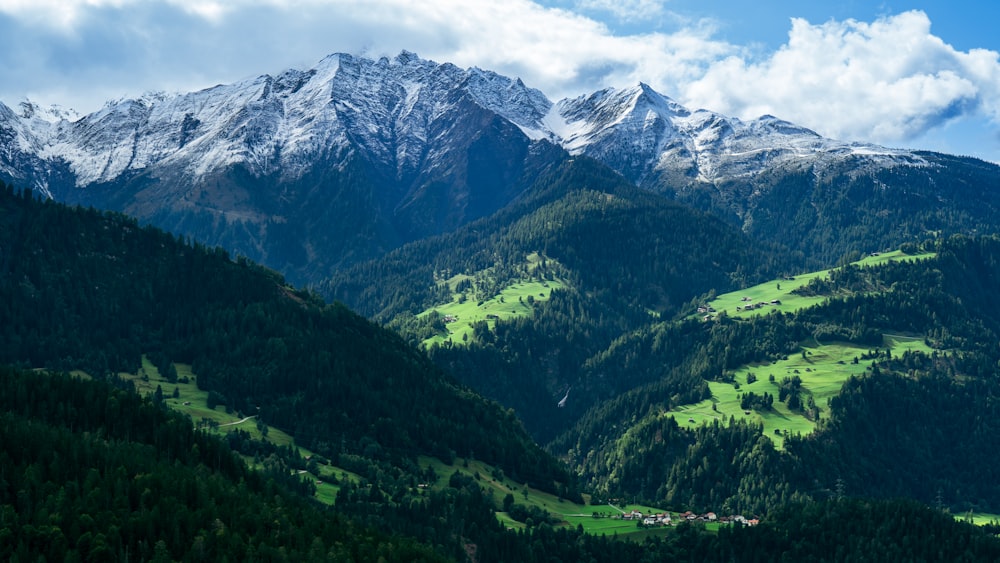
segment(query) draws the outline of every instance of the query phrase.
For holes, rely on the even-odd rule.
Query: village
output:
[[[736,312],[750,311],[755,310],[762,309],[768,306],[777,306],[781,305],[781,300],[775,299],[766,302],[764,301],[753,303],[751,298],[744,296],[741,300],[746,305],[739,305],[735,307]],[[709,305],[702,305],[697,308],[697,312],[703,315],[702,320],[706,322],[712,320],[717,311],[715,308]]]
[[[741,515],[719,516],[712,511],[700,514],[689,511],[676,514],[677,521],[667,512],[651,514],[645,514],[641,511],[633,510],[628,512],[622,511],[621,515],[611,516],[618,519],[636,521],[638,526],[647,527],[658,527],[671,526],[681,522],[693,522],[727,524],[732,524],[744,526],[756,526],[760,521],[756,518],[748,519]]]

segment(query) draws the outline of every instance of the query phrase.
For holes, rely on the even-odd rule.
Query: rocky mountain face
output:
[[[477,69],[463,70],[448,64],[439,65],[405,52],[393,59],[369,60],[343,55],[330,56],[308,71],[291,71],[182,95],[149,94],[139,99],[110,102],[100,111],[75,120],[42,115],[28,102],[18,112],[0,106],[0,176],[59,200],[118,210],[212,244],[219,244],[284,271],[298,282],[321,277],[340,265],[379,254],[406,241],[445,231],[501,208],[519,194],[536,170],[562,153],[553,144],[532,142],[520,129],[536,126],[551,104],[544,96],[519,82]]]
[[[23,102],[16,111],[0,103],[0,179],[31,187],[58,200],[122,211],[170,230],[225,247],[283,271],[296,283],[315,281],[348,264],[379,255],[406,242],[449,231],[504,207],[519,197],[539,173],[571,155],[591,156],[616,170],[633,183],[718,214],[754,235],[767,235],[774,222],[790,219],[774,209],[776,191],[793,217],[817,211],[804,222],[822,223],[829,186],[852,184],[859,202],[896,186],[892,174],[921,179],[915,203],[939,201],[940,175],[954,176],[953,169],[989,169],[971,176],[997,186],[998,169],[983,163],[826,139],[811,131],[770,116],[746,122],[703,110],[691,111],[643,84],[627,89],[610,89],[554,103],[521,82],[486,71],[439,64],[404,52],[394,58],[373,60],[341,54],[331,55],[309,70],[293,70],[186,94],[156,94],[108,103],[102,110],[79,118]],[[809,224],[789,242],[810,239]],[[967,194],[980,208],[981,190]],[[970,215],[970,222],[981,225],[986,219]]]

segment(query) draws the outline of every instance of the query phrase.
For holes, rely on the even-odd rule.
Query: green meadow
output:
[[[805,286],[814,279],[828,277],[830,270],[822,270],[773,280],[744,289],[718,296],[706,304],[715,309],[714,316],[724,312],[730,317],[741,318],[764,314],[774,311],[790,313],[820,304],[826,300],[827,296],[805,296],[792,293],[796,290]],[[928,253],[909,255],[897,250],[868,256],[852,264],[860,266],[872,266],[893,261],[920,260],[934,257],[934,253]],[[766,303],[761,308],[747,309],[748,304]],[[779,304],[771,304],[777,300]],[[704,312],[697,315],[703,316]]]
[[[828,400],[837,395],[849,377],[865,375],[872,361],[861,360],[862,355],[870,352],[871,348],[840,342],[821,343],[812,340],[802,344],[802,352],[771,363],[744,366],[733,371],[734,383],[708,382],[713,397],[698,403],[681,406],[668,412],[666,416],[673,416],[681,426],[692,427],[716,421],[727,424],[730,418],[755,421],[763,425],[765,434],[779,447],[783,446],[785,436],[797,434],[804,435],[814,432],[816,421],[808,418],[802,410],[790,410],[786,404],[778,401],[780,383],[784,378],[798,376],[801,380],[800,395],[804,406],[811,397],[819,411],[820,419],[829,416]],[[907,350],[931,353],[931,349],[925,344],[922,338],[899,335],[884,335],[882,349],[890,349],[893,355],[900,355]],[[776,398],[770,410],[744,410],[740,405],[741,394],[753,391],[757,396],[767,392]],[[746,383],[751,372],[757,379],[752,383]]]
[[[315,454],[307,449],[296,446],[292,436],[276,428],[268,427],[266,437],[257,425],[254,416],[241,413],[227,413],[223,405],[210,409],[207,405],[208,392],[198,389],[195,376],[191,371],[190,365],[174,363],[178,376],[178,383],[169,383],[147,357],[143,356],[140,370],[135,374],[124,373],[118,374],[124,379],[132,382],[137,392],[146,396],[153,396],[158,385],[162,389],[165,404],[170,408],[189,416],[195,425],[220,434],[224,434],[238,429],[247,432],[255,439],[264,441],[280,446],[295,446],[302,456],[307,458]],[[337,484],[344,481],[361,482],[361,477],[344,469],[330,465],[319,465],[319,477],[303,472],[303,477],[313,479],[317,486],[316,498],[322,502],[332,505],[340,488]],[[255,460],[245,457],[245,461],[253,466]]]
[[[632,504],[616,507],[606,504],[601,505],[577,504],[532,487],[528,484],[515,482],[492,467],[480,461],[457,458],[451,466],[431,457],[419,457],[420,468],[433,468],[438,482],[428,484],[435,488],[446,487],[451,476],[457,471],[478,480],[479,484],[494,500],[497,506],[501,506],[507,493],[513,495],[515,503],[544,510],[561,521],[556,526],[569,527],[582,526],[586,533],[596,535],[614,535],[635,539],[652,535],[668,533],[669,528],[639,528],[636,522],[613,517],[635,510],[648,514],[668,512],[662,509]],[[524,528],[526,524],[513,520],[506,512],[497,512],[497,519],[507,527],[517,529]],[[584,494],[584,500],[589,502],[589,496]],[[671,513],[675,520],[677,514]]]
[[[968,522],[977,526],[994,525],[1000,523],[1000,515],[990,513],[973,512],[969,513],[957,513],[953,515],[956,520]]]
[[[544,302],[550,298],[552,291],[564,287],[564,282],[559,279],[542,279],[537,277],[516,281],[505,287],[498,293],[485,299],[477,298],[474,288],[459,290],[462,282],[474,280],[474,276],[458,274],[443,282],[452,290],[452,300],[429,308],[418,314],[417,318],[423,318],[435,312],[441,316],[454,320],[445,324],[445,331],[424,340],[421,345],[443,344],[448,341],[460,345],[473,337],[473,325],[480,321],[486,321],[492,329],[498,319],[506,320],[522,316],[533,316],[532,302]],[[526,257],[525,270],[532,276],[542,259],[536,252]]]
[[[807,417],[804,410],[792,410],[777,400],[782,379],[797,376],[801,379],[800,396],[804,407],[811,397],[816,406],[820,420],[829,415],[828,401],[839,393],[848,377],[864,375],[872,362],[861,359],[872,348],[841,342],[821,342],[811,339],[800,344],[801,352],[771,363],[744,366],[730,372],[735,383],[709,382],[712,398],[674,409],[665,415],[674,417],[681,426],[692,427],[717,421],[727,423],[732,418],[749,420],[762,424],[765,433],[779,448],[783,446],[785,436],[798,434],[805,435],[814,431],[817,423],[815,419]],[[719,296],[707,303],[719,314],[723,312],[730,317],[740,318],[768,313],[772,311],[792,312],[822,303],[828,297],[795,295],[793,291],[808,284],[812,279],[828,276],[828,271],[824,270],[767,282],[756,286]],[[908,351],[932,352],[920,336],[884,334],[881,349],[889,349],[894,356]],[[869,256],[853,264],[869,266],[893,261],[927,259],[934,254],[908,255],[895,251]],[[740,404],[741,394],[752,392],[759,396],[766,392],[775,397],[772,408],[765,410],[744,410]],[[768,303],[760,309],[746,310],[748,303]],[[756,381],[747,384],[749,374],[755,375]]]

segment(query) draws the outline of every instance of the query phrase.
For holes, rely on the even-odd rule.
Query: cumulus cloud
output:
[[[652,18],[663,15],[665,11],[663,0],[580,0],[577,4],[579,9],[605,12],[610,14],[621,21],[634,21]]]
[[[554,99],[588,93],[605,86],[628,86],[642,81],[685,104],[747,118],[769,113],[842,139],[897,143],[913,139],[963,117],[1000,123],[1000,65],[997,52],[985,50],[958,51],[931,33],[929,17],[919,11],[907,12],[868,23],[849,20],[815,24],[793,18],[787,43],[772,53],[720,41],[711,20],[680,20],[665,12],[663,0],[567,0],[557,4],[576,8],[545,7],[532,0],[439,0],[415,3],[407,0],[0,0],[0,101],[10,104],[27,95],[44,104],[57,103],[92,112],[108,99],[139,95],[148,90],[188,91],[291,68],[308,68],[329,53],[342,52],[378,57],[410,49],[425,58],[517,76]],[[604,11],[622,19],[659,15],[685,24],[673,32],[617,33],[592,16]]]
[[[769,113],[811,127],[823,134],[840,138],[895,142],[913,139],[960,116],[977,115],[999,120],[1000,68],[997,52],[983,50],[957,51],[930,32],[930,21],[924,12],[912,11],[866,23],[851,20],[813,25],[801,19],[793,19],[788,43],[764,60],[755,62],[733,55],[712,65],[703,76],[683,87],[683,102],[747,118]]]
[[[610,85],[627,85],[642,81],[657,85],[686,83],[700,76],[711,62],[736,51],[732,46],[712,39],[713,29],[705,24],[669,34],[616,35],[600,22],[566,9],[547,8],[528,0],[480,0],[473,4],[459,0],[414,3],[408,0],[234,0],[230,2],[107,0],[0,0],[0,46],[9,45],[11,50],[0,49],[0,68],[6,79],[0,86],[0,99],[9,99],[10,88],[27,86],[28,93],[45,98],[75,91],[78,99],[87,94],[79,86],[89,87],[92,97],[84,103],[94,106],[94,98],[119,90],[114,96],[135,95],[146,89],[193,89],[291,67],[306,68],[333,51],[389,57],[404,49],[417,52],[420,56],[465,67],[476,66],[515,76],[555,98],[579,94]],[[642,11],[656,3],[634,0],[632,9]]]

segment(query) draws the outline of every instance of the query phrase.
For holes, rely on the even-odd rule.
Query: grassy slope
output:
[[[811,395],[820,410],[820,417],[828,415],[827,401],[838,393],[849,376],[864,374],[870,362],[862,360],[855,364],[852,359],[868,352],[869,348],[841,342],[820,342],[812,340],[802,343],[804,355],[798,354],[769,364],[744,366],[732,372],[739,389],[728,383],[709,382],[712,398],[701,402],[680,407],[665,415],[675,417],[681,426],[692,427],[715,420],[726,423],[730,418],[754,420],[763,424],[765,434],[781,448],[786,434],[811,434],[817,423],[805,417],[802,412],[789,410],[786,405],[777,401],[779,386],[783,378],[798,375],[802,380],[802,401],[805,405]],[[790,293],[813,279],[827,275],[827,270],[798,275],[791,279],[773,280],[753,287],[719,296],[708,304],[720,312],[736,318],[765,314],[773,310],[792,312],[824,302],[825,296],[805,297]],[[921,338],[902,335],[884,334],[882,348],[890,349],[893,355],[900,355],[907,350],[931,353]],[[767,392],[776,397],[771,411],[745,411],[741,408],[739,395],[752,391],[759,396]],[[868,257],[854,264],[866,266],[897,260],[911,260],[929,258],[934,254],[908,255],[896,251]],[[770,305],[751,311],[736,311],[736,307],[763,301],[767,303],[778,299],[781,305]],[[746,384],[748,373],[756,374],[757,382]],[[769,375],[774,375],[775,383],[769,381]]]
[[[869,352],[869,348],[841,342],[821,343],[813,340],[803,344],[805,358],[800,354],[770,364],[745,366],[735,370],[734,377],[740,389],[729,383],[708,382],[713,396],[705,401],[680,407],[667,414],[675,417],[681,426],[693,427],[714,420],[725,422],[731,418],[753,420],[763,424],[765,432],[780,448],[787,434],[808,434],[814,430],[816,423],[803,415],[801,411],[792,411],[784,404],[777,401],[780,383],[783,378],[797,375],[802,379],[801,394],[804,405],[812,397],[819,409],[821,418],[829,415],[827,401],[838,394],[844,383],[851,375],[864,375],[871,361],[861,361],[854,365],[853,359]],[[907,350],[931,353],[921,338],[885,335],[883,339],[883,349],[889,348],[895,356]],[[749,415],[741,408],[739,395],[751,391],[761,396],[765,391],[776,397],[771,411],[750,411]],[[758,379],[752,384],[746,383],[748,373],[754,373]],[[770,382],[769,375],[774,375],[775,383]]]
[[[596,535],[615,535],[636,539],[650,535],[668,533],[669,528],[658,528],[642,529],[637,527],[636,522],[612,518],[624,511],[637,510],[646,514],[668,512],[662,509],[632,504],[621,506],[577,504],[514,481],[494,470],[491,466],[480,461],[457,458],[454,464],[449,466],[435,458],[421,457],[419,461],[422,468],[432,467],[438,477],[438,481],[430,485],[438,488],[447,486],[450,477],[456,471],[474,477],[478,475],[479,484],[491,495],[498,506],[502,504],[503,498],[508,494],[513,494],[516,504],[541,508],[562,521],[558,526],[575,527],[581,524],[586,533]],[[497,512],[497,518],[509,528],[524,528],[525,524],[514,520],[503,512]],[[676,513],[671,513],[674,521],[678,521]],[[585,500],[589,502],[589,497],[584,494]],[[601,516],[594,518],[594,512]]]
[[[436,305],[418,314],[418,317],[424,317],[435,311],[442,316],[452,315],[458,320],[446,324],[446,331],[423,341],[421,345],[441,344],[449,340],[454,344],[460,345],[468,338],[472,338],[472,327],[475,322],[486,320],[492,329],[496,318],[507,320],[521,316],[532,316],[533,309],[529,302],[529,297],[539,302],[548,300],[553,290],[564,287],[564,282],[558,279],[550,280],[533,279],[517,281],[502,289],[500,293],[482,301],[476,299],[471,289],[461,293],[455,291],[459,283],[473,277],[466,274],[458,274],[445,281],[454,292],[450,302]],[[538,254],[533,253],[526,258],[529,273],[533,272],[542,259]],[[554,260],[546,259],[554,264]]]
[[[180,381],[188,377],[188,383],[170,383],[160,375],[159,370],[143,355],[141,368],[137,374],[123,373],[119,375],[133,383],[137,392],[143,395],[153,395],[158,384],[161,387],[167,406],[189,416],[195,425],[203,424],[221,435],[238,429],[249,433],[254,439],[261,440],[280,446],[294,445],[294,437],[276,428],[269,428],[266,438],[259,429],[254,419],[240,413],[227,413],[222,405],[210,410],[207,405],[208,392],[198,389],[195,376],[191,371],[190,366],[185,364],[174,364]],[[319,465],[319,479],[305,473],[317,483],[316,498],[327,504],[333,504],[340,487],[333,483],[348,480],[360,483],[361,477],[344,469],[330,465]],[[296,446],[303,457],[312,456],[313,452]],[[178,391],[179,397],[174,398],[173,394],[175,387]],[[253,465],[254,459],[247,459],[248,464]]]
[[[507,493],[515,495],[516,503],[541,508],[562,520],[561,526],[576,526],[581,523],[587,533],[602,535],[617,535],[637,538],[652,534],[665,533],[663,529],[640,530],[634,522],[609,518],[621,511],[607,505],[595,506],[577,504],[513,481],[505,476],[497,480],[492,474],[501,475],[493,467],[477,460],[466,460],[459,458],[450,466],[433,457],[420,457],[421,468],[432,467],[438,477],[437,482],[429,484],[436,489],[446,488],[451,475],[457,470],[470,476],[479,475],[479,480],[499,506]],[[212,425],[207,427],[221,434],[238,429],[248,432],[255,438],[279,445],[294,445],[293,437],[275,428],[269,428],[267,436],[263,436],[252,418],[247,421],[242,413],[226,413],[223,405],[209,410],[206,403],[208,393],[198,389],[189,365],[175,364],[179,379],[188,378],[188,383],[169,383],[149,360],[143,356],[142,365],[138,374],[119,374],[133,383],[138,393],[152,396],[158,384],[162,389],[166,403],[170,408],[186,414],[197,424],[202,421],[213,421]],[[339,486],[330,482],[349,480],[357,483],[363,479],[359,476],[336,466],[320,466],[320,477],[315,498],[327,504],[334,504]],[[506,513],[497,512],[498,519],[510,528],[522,528],[525,524],[512,520]],[[637,510],[647,513],[666,511],[638,505],[621,506],[626,511]],[[313,455],[309,450],[298,448],[302,456]],[[607,517],[593,518],[594,511]],[[180,395],[176,398],[172,397],[175,387]]]
[[[827,276],[829,270],[821,270],[766,282],[752,287],[718,296],[707,304],[716,310],[716,315],[724,311],[729,317],[744,318],[756,315],[766,314],[773,310],[787,313],[791,313],[826,301],[826,296],[805,296],[797,295],[791,292],[806,285],[813,279]],[[860,266],[870,266],[892,261],[911,260],[919,260],[934,257],[933,253],[906,255],[898,250],[867,257],[854,263]],[[758,302],[769,303],[760,309],[737,311],[735,308]],[[780,305],[769,305],[772,300],[780,301]]]
[[[971,523],[972,523],[978,526],[983,526],[1000,522],[1000,515],[988,513],[975,512],[971,514]],[[961,521],[968,521],[969,517],[969,513],[961,513],[959,514],[954,514],[955,519]]]

